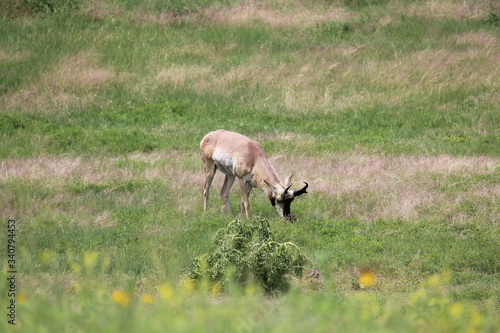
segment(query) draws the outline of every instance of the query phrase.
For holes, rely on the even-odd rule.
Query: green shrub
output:
[[[246,223],[239,220],[231,221],[227,227],[218,231],[215,238],[215,247],[213,251],[195,259],[189,277],[196,281],[204,278],[213,283],[220,283],[223,288],[227,286],[228,282],[235,282],[242,285],[254,281],[258,283],[266,294],[278,294],[288,290],[291,275],[301,277],[306,260],[296,245],[290,242],[281,243],[274,241],[269,222],[265,218]]]

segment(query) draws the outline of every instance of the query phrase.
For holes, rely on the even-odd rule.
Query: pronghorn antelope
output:
[[[260,188],[268,197],[273,207],[275,207],[281,217],[285,217],[291,221],[290,206],[294,198],[307,192],[307,182],[301,190],[290,191],[292,175],[288,176],[282,184],[260,144],[238,133],[222,130],[218,130],[207,134],[200,142],[200,150],[206,178],[204,185],[204,210],[207,211],[207,205],[211,183],[217,169],[226,175],[221,191],[221,195],[226,212],[232,215],[232,210],[228,200],[228,195],[234,181],[237,177],[242,195],[242,210],[249,218],[249,195],[252,188]]]

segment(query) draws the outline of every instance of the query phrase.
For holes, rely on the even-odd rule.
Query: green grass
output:
[[[14,328],[2,318],[1,332],[89,331],[331,331],[333,326],[346,331],[491,332],[499,329],[500,269],[497,251],[500,240],[498,197],[499,175],[499,31],[492,18],[490,4],[455,1],[279,1],[272,2],[218,1],[72,1],[72,6],[53,1],[54,11],[10,6],[0,18],[0,175],[1,244],[7,244],[7,219],[16,219],[17,324]],[[207,213],[202,213],[202,168],[197,146],[207,132],[221,128],[237,131],[261,142],[281,177],[294,171],[294,187],[307,180],[310,193],[297,199],[291,209],[297,223],[284,223],[257,189],[251,194],[252,214],[269,220],[277,242],[295,242],[308,259],[305,278],[293,280],[290,294],[270,298],[251,285],[244,289],[233,286],[223,293],[207,283],[196,290],[185,277],[195,257],[211,251],[215,233],[235,218],[220,213],[220,178],[215,179]],[[2,253],[0,306],[7,306],[7,255]],[[366,268],[376,273],[377,284],[360,290],[359,277]],[[229,199],[238,212],[241,201],[236,185]],[[321,271],[322,283],[306,277],[309,269]]]

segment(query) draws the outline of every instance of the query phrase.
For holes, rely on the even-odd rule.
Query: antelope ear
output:
[[[277,189],[267,181],[265,179],[264,181],[270,190],[276,195],[278,195],[280,193],[278,189]]]
[[[284,185],[285,187],[289,187],[291,184],[291,179],[293,176],[293,174],[290,174],[285,180]]]

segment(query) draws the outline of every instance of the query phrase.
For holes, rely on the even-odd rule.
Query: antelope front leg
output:
[[[231,188],[234,182],[235,178],[235,176],[230,175],[226,175],[225,178],[224,183],[221,190],[221,197],[223,201],[224,204],[223,209],[225,208],[225,209],[227,213],[232,215],[233,213],[228,199],[228,195]]]
[[[249,196],[252,186],[248,183],[243,180],[244,179],[239,178],[239,182],[240,188],[242,195],[242,208],[241,213],[245,213],[247,218],[249,218],[249,208],[250,210]]]

